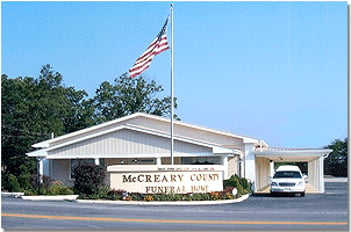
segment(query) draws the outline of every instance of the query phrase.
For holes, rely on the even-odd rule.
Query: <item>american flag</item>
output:
[[[129,70],[129,74],[131,78],[132,78],[140,74],[147,69],[150,65],[155,55],[157,55],[166,50],[169,49],[166,33],[167,25],[169,17],[168,17],[164,25],[161,30],[158,34],[157,36],[148,47],[144,53],[138,58],[137,59],[134,65]]]

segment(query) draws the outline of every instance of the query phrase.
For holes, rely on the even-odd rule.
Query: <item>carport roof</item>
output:
[[[308,148],[289,148],[271,147],[267,147],[265,148],[259,148],[254,151],[254,155],[257,157],[263,157],[274,161],[277,162],[289,161],[294,162],[305,162],[313,160],[321,157],[325,158],[333,151],[330,149]]]

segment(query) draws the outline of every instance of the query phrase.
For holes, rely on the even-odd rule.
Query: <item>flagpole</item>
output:
[[[170,118],[171,136],[171,165],[175,164],[174,163],[174,159],[173,155],[174,149],[174,138],[173,140],[174,132],[173,120],[174,118],[174,67],[173,62],[174,48],[173,29],[174,29],[173,18],[173,4],[171,4],[170,12],[171,22],[171,64],[171,114]]]

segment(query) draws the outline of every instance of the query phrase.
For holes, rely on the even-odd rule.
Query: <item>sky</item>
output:
[[[347,6],[346,2],[180,2],[174,1],[174,93],[178,100],[178,107],[174,112],[185,122],[239,135],[262,139],[271,147],[290,147],[319,148],[327,145],[336,139],[344,139],[348,134],[348,119]],[[73,86],[77,90],[86,90],[91,98],[104,80],[112,82],[128,70],[160,31],[170,11],[170,2],[1,2],[1,73],[13,78],[20,76],[38,77],[41,67],[49,63],[54,70],[62,74],[66,86]],[[163,95],[170,95],[171,77],[171,51],[167,50],[155,57],[150,67],[143,74],[147,80],[154,80],[165,88]],[[171,44],[171,29],[170,24],[167,31],[168,40]]]

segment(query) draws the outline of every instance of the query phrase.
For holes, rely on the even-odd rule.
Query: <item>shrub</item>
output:
[[[242,178],[238,179],[240,180],[240,183],[244,190],[250,190],[250,185],[248,181],[246,180],[248,179]]]
[[[129,193],[124,190],[117,190],[113,189],[109,191],[107,186],[99,193],[89,195],[83,194],[78,197],[81,199],[103,199],[112,200],[135,201],[200,201],[219,200],[223,200],[234,199],[235,197],[232,193],[233,187],[227,187],[222,191],[218,191],[207,193],[196,193],[176,194],[172,193],[164,194],[166,193],[160,194],[151,194],[133,193]]]
[[[19,175],[17,178],[19,184],[23,190],[31,190],[35,187],[31,184],[30,178],[31,180],[31,174],[27,173],[26,173]]]
[[[31,174],[30,177],[29,181],[32,188],[34,190],[38,189],[37,184],[38,184],[37,179],[38,178],[37,174]],[[45,189],[49,189],[48,188],[51,182],[51,178],[48,176],[44,175],[42,176],[43,180],[43,183],[39,184],[41,185],[40,187]]]
[[[100,190],[99,188],[97,195],[98,193],[99,198],[103,199],[107,199],[108,198],[108,194],[110,191],[110,190],[109,186],[103,185],[104,186],[100,187]]]
[[[35,192],[31,190],[24,190],[24,195],[27,196],[32,196],[37,195],[36,192]]]
[[[113,190],[109,190],[106,196],[106,199],[111,200],[122,200],[125,195],[126,197],[127,193],[127,192],[123,190],[119,190],[111,189]]]
[[[65,186],[63,182],[59,181],[52,181],[47,190],[47,194],[50,195],[72,195],[73,193],[73,192],[69,187]]]
[[[94,195],[98,195],[101,188],[105,186],[104,182],[105,176],[106,178],[106,173],[103,167],[102,166],[94,165],[81,165],[83,166],[78,166],[74,171],[73,177],[74,179],[74,192],[75,192],[80,195],[86,195],[84,196]]]
[[[22,188],[21,188],[16,176],[12,174],[8,174],[8,177],[7,190],[11,192],[19,192],[23,190]]]
[[[228,187],[232,187],[237,189],[239,195],[243,195],[251,192],[250,185],[246,179],[244,178],[240,178],[240,177],[236,175],[234,175],[229,178],[229,179],[223,181],[223,184],[224,188]]]
[[[42,177],[43,179],[43,183],[40,184],[40,186],[38,186],[37,178],[38,178],[37,174],[30,174],[32,175],[28,175],[24,181],[27,181],[27,187],[25,193],[27,195],[47,195],[48,189],[49,186],[51,182],[51,178],[48,176],[43,175]]]
[[[220,198],[220,192],[210,192],[210,199],[213,200],[219,200]]]
[[[144,197],[144,201],[153,201],[154,200],[152,195],[147,195]]]
[[[221,199],[234,199],[235,196],[232,193],[232,192],[234,188],[235,187],[232,187],[228,186],[224,188],[223,191],[220,192],[221,196],[220,195]]]
[[[225,193],[225,194],[222,199],[234,199],[234,195],[232,193],[226,192]]]
[[[226,186],[223,190],[223,192],[227,192],[232,193],[232,192],[234,188],[235,187],[230,186]]]
[[[203,200],[203,194],[199,193],[195,193],[191,195],[190,196],[193,201],[199,201]]]
[[[184,201],[192,201],[193,199],[193,194],[192,193],[189,193],[182,195],[181,200]]]
[[[138,193],[132,193],[130,194],[131,200],[136,201],[140,201],[144,199],[144,194]]]
[[[155,201],[172,201],[172,198],[173,194],[154,194],[153,197]]]

